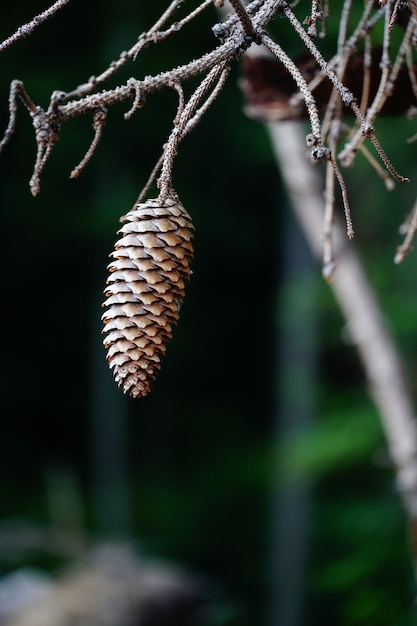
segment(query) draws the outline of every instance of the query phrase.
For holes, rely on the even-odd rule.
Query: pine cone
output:
[[[114,259],[108,266],[110,273],[105,291],[106,300],[103,304],[107,309],[103,315],[105,337],[103,343],[107,350],[107,358],[117,383],[134,398],[147,395],[160,369],[161,356],[165,353],[167,341],[172,337],[172,327],[178,321],[179,311],[184,295],[184,281],[190,277],[189,264],[193,255],[192,237],[194,228],[190,217],[178,200],[170,196],[162,205],[161,200],[153,199],[137,205],[122,219],[125,223],[119,231],[123,236],[115,243],[115,249],[110,255]]]

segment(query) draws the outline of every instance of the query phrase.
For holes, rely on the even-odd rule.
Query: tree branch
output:
[[[31,21],[20,26],[14,34],[9,37],[0,44],[0,52],[1,52],[16,42],[30,35],[35,29],[37,27],[53,15],[71,0],[58,0],[49,7],[49,8],[34,17]]]

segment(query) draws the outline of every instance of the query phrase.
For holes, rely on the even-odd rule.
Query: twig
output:
[[[323,253],[322,272],[323,276],[327,282],[330,282],[333,278],[334,273],[336,269],[336,265],[334,256],[333,241],[334,215],[335,196],[334,191],[335,174],[334,169],[329,161],[326,167],[325,189],[324,196],[325,200],[323,226]]]
[[[393,8],[389,24],[389,29],[391,30],[394,28],[396,20],[397,20],[398,12],[400,8],[401,2],[401,0],[396,0]]]
[[[314,43],[304,30],[301,24],[290,8],[288,4],[285,3],[281,9],[282,12],[289,21],[307,49],[308,49],[324,72],[337,90],[343,103],[347,106],[350,106],[355,100],[355,98],[351,91],[345,87],[339,79],[334,71],[328,64]]]
[[[340,17],[338,37],[337,46],[337,55],[342,56],[346,41],[347,35],[348,23],[351,12],[352,6],[352,0],[345,0],[343,6],[342,12]]]
[[[372,61],[371,52],[372,48],[371,39],[369,34],[367,34],[364,40],[364,46],[363,69],[363,80],[361,100],[360,105],[360,110],[364,116],[368,107],[370,90],[371,76],[371,65]]]
[[[93,128],[95,132],[94,137],[87,152],[79,164],[71,171],[70,176],[71,179],[78,177],[78,176],[87,163],[89,162],[93,155],[100,139],[102,134],[103,127],[105,123],[107,114],[107,109],[100,108],[94,115],[93,124]]]
[[[309,36],[314,38],[317,37],[317,20],[320,16],[320,13],[318,11],[318,0],[312,0],[311,7],[310,15],[303,22],[308,24],[308,28],[307,32]]]
[[[11,82],[9,97],[9,118],[8,125],[5,131],[3,138],[0,143],[0,153],[9,141],[14,132],[16,123],[18,97],[20,97],[29,112],[32,113],[36,110],[36,106],[28,96],[21,81],[15,80]]]
[[[391,93],[398,75],[411,40],[415,25],[412,19],[410,19],[394,64],[391,69],[388,53],[390,28],[389,30],[389,15],[387,6],[384,34],[384,43],[383,52],[381,60],[382,68],[382,74],[378,89],[373,101],[367,110],[365,115],[354,103],[351,106],[360,121],[361,125],[354,136],[350,139],[339,155],[341,162],[346,166],[351,165],[358,149],[359,144],[363,141],[364,137],[369,137],[382,158],[382,152],[378,141],[374,142],[372,135],[374,135],[373,130],[369,132],[374,119]],[[396,179],[402,182],[409,182],[407,179],[391,172],[392,165],[387,168]],[[388,161],[388,157],[385,155],[384,165]]]
[[[104,82],[108,80],[122,67],[128,62],[136,59],[141,50],[145,48],[151,43],[156,43],[165,39],[170,35],[180,31],[184,25],[188,24],[193,19],[212,4],[212,0],[205,0],[193,11],[185,17],[173,24],[164,31],[160,30],[173,15],[178,8],[183,2],[183,0],[174,0],[165,11],[158,19],[151,28],[140,36],[135,44],[127,51],[123,51],[117,60],[112,62],[109,67],[97,76],[92,76],[87,83],[81,84],[74,90],[66,94],[65,98],[83,97],[93,92]]]
[[[398,247],[394,260],[395,263],[398,264],[402,263],[407,255],[412,249],[412,242],[414,238],[417,231],[417,200],[411,212],[411,216],[408,221],[406,235],[404,240],[402,244]]]
[[[182,133],[181,140],[185,137],[185,135],[192,131],[201,120],[205,113],[217,97],[224,86],[228,75],[230,71],[230,66],[226,66],[221,75],[216,85],[202,105],[186,123]],[[154,167],[145,185],[141,191],[135,203],[137,204],[143,201],[160,172],[164,159],[166,145],[165,143],[162,153]],[[180,123],[180,118],[177,112],[176,124]],[[181,114],[184,109],[181,109]]]
[[[222,72],[216,86],[214,88],[210,94],[204,102],[200,108],[198,108],[192,118],[188,120],[183,133],[187,133],[194,129],[208,109],[212,104],[217,97],[224,86],[231,69],[231,66],[226,66]]]
[[[29,22],[24,24],[18,28],[16,32],[1,43],[0,44],[0,52],[1,52],[16,42],[28,36],[40,25],[59,10],[65,6],[71,0],[58,0],[44,11],[36,16]]]
[[[179,118],[172,131],[165,148],[160,177],[158,181],[158,186],[160,190],[159,196],[162,202],[169,194],[172,187],[172,172],[173,162],[180,142],[185,135],[185,131],[187,123],[193,116],[199,104],[214,84],[218,82],[224,71],[227,65],[225,61],[212,69],[199,85],[184,108]]]
[[[348,239],[352,239],[354,235],[353,225],[352,224],[351,213],[346,185],[343,176],[339,167],[336,160],[330,151],[329,161],[330,161],[334,171],[340,187],[341,191],[345,215],[347,230]]]
[[[363,143],[359,148],[360,151],[370,164],[373,168],[379,177],[383,180],[388,191],[392,191],[395,187],[395,180],[391,177],[389,173],[373,155]]]
[[[409,178],[402,175],[397,172],[392,164],[389,159],[381,145],[374,132],[373,131],[368,133],[367,137],[368,136],[379,155],[385,166],[394,179],[400,182],[406,183],[411,182]]]
[[[336,74],[333,69],[329,67],[322,55],[313,42],[304,30],[302,26],[286,2],[281,8],[282,13],[286,16],[304,44],[314,57],[319,65],[323,70],[331,81],[338,92],[343,103],[351,108],[361,124],[360,133],[370,139],[388,170],[395,179],[404,182],[409,182],[409,179],[397,173],[379,142],[371,125],[368,119],[364,117],[356,101],[355,97],[350,90],[345,87]],[[384,38],[385,42],[387,48],[389,39],[387,34]],[[338,156],[342,161],[342,154]],[[389,4],[393,0],[387,0]],[[380,100],[378,100],[378,105],[380,104]]]
[[[260,37],[262,42],[285,66],[296,83],[299,90],[304,99],[305,104],[308,111],[313,136],[314,136],[316,145],[322,144],[321,126],[320,119],[316,103],[313,95],[305,79],[296,65],[281,47],[280,45],[273,40],[265,32],[261,32]]]
[[[36,114],[32,114],[38,148],[34,170],[30,183],[31,191],[35,195],[39,192],[40,176],[57,139],[60,126],[67,120],[82,114],[96,111],[127,100],[133,100],[133,104],[125,116],[128,120],[136,109],[142,105],[147,94],[173,85],[178,85],[200,74],[205,74],[217,66],[224,68],[240,57],[252,42],[252,38],[247,36],[236,15],[225,21],[223,33],[225,41],[213,50],[186,64],[140,80],[130,78],[126,84],[100,93],[89,94],[100,81],[118,69],[126,61],[126,56],[131,58],[145,42],[162,35],[157,29],[162,25],[179,5],[181,0],[175,0],[156,24],[138,42],[138,48],[133,48],[127,53],[122,53],[118,62],[112,63],[109,69],[98,78],[93,77],[74,92],[78,99],[64,103],[71,93],[53,92],[48,110],[36,106]],[[277,5],[283,0],[254,0],[247,8],[247,14],[253,24],[253,33],[264,27],[274,16],[277,10]],[[12,84],[10,96],[10,118],[4,139],[0,144],[0,149],[6,144],[14,130],[16,114],[16,99],[19,95],[23,100],[24,89],[21,83]],[[181,21],[183,25],[210,3],[206,1]],[[94,150],[102,129],[97,129],[96,136],[92,146]],[[77,166],[74,175],[80,170]],[[80,165],[86,165],[84,159]]]
[[[348,196],[347,189],[343,176],[335,158],[334,157],[331,151],[327,146],[317,145],[312,149],[311,154],[313,161],[320,162],[328,162],[331,164],[340,187],[346,220],[347,232],[349,239],[353,238],[354,234],[351,217],[351,214]],[[307,145],[309,145],[310,139],[311,136],[307,136]]]
[[[156,163],[153,168],[147,180],[138,197],[135,202],[135,205],[143,202],[154,182],[158,176],[160,172],[164,159],[164,150]],[[164,148],[165,151],[165,145]]]

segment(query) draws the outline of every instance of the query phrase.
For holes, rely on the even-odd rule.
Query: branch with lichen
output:
[[[165,89],[175,89],[180,97],[171,132],[160,157],[139,197],[143,199],[158,175],[160,195],[165,196],[172,187],[173,164],[181,141],[200,121],[222,89],[233,63],[240,60],[252,44],[263,44],[278,58],[294,81],[296,90],[305,103],[312,131],[306,138],[314,161],[327,163],[333,169],[333,177],[339,182],[346,218],[348,237],[354,236],[347,190],[339,164],[352,163],[359,149],[367,155],[367,149],[362,145],[365,139],[369,139],[388,174],[381,174],[382,168],[376,164],[375,168],[386,181],[388,176],[401,182],[408,182],[408,178],[397,172],[376,136],[373,122],[394,90],[397,78],[405,59],[411,76],[411,51],[416,39],[416,19],[414,2],[401,3],[388,0],[376,3],[372,0],[365,0],[362,13],[351,35],[348,31],[352,13],[352,0],[344,0],[339,9],[340,26],[335,55],[326,61],[316,42],[325,36],[330,2],[312,0],[310,12],[304,19],[296,16],[297,3],[292,5],[284,0],[254,0],[247,5],[241,0],[230,0],[223,20],[211,26],[218,43],[212,49],[182,65],[139,78],[133,75],[124,83],[112,89],[103,89],[104,84],[129,63],[134,63],[145,48],[156,45],[189,27],[195,18],[215,5],[226,5],[222,0],[205,0],[198,2],[184,15],[176,19],[178,9],[185,4],[183,0],[173,0],[149,29],[139,35],[136,41],[104,70],[67,92],[53,91],[47,109],[35,104],[20,81],[12,81],[9,100],[9,122],[0,145],[0,153],[14,134],[19,100],[23,102],[32,119],[37,147],[37,153],[29,187],[33,195],[39,194],[41,177],[63,126],[69,119],[88,114],[92,116],[93,136],[88,150],[71,172],[70,178],[77,177],[92,158],[102,135],[108,109],[119,102],[130,105],[123,116],[128,121],[146,104],[147,95]],[[269,32],[270,23],[276,16],[281,16],[316,62],[318,70],[312,80],[306,78],[289,55]],[[382,47],[382,70],[377,93],[370,97],[370,52],[372,31],[382,18],[385,23]],[[346,72],[357,48],[363,41],[365,48],[362,96],[358,97],[346,83]],[[0,52],[27,34],[63,7],[70,0],[59,0],[0,44]],[[398,23],[405,25],[405,33],[392,66],[389,59],[392,32]],[[315,96],[324,80],[331,85],[331,91],[324,113],[324,121]],[[184,84],[194,78],[200,78],[199,85],[191,94],[185,105]],[[332,220],[326,217],[325,238],[327,259],[332,259],[329,226]],[[346,108],[355,114],[356,124],[353,129],[349,129],[343,118]],[[348,132],[348,140],[342,151],[337,155],[344,132]],[[326,198],[327,213],[332,193],[330,189]],[[376,163],[370,154],[369,160]]]
[[[1,52],[20,40],[29,36],[38,27],[48,19],[54,15],[67,4],[71,0],[56,0],[49,8],[38,14],[30,21],[22,25],[10,36],[0,43],[0,52]]]

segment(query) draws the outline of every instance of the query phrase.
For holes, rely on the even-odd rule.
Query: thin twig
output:
[[[382,161],[387,169],[394,179],[400,181],[398,182],[406,183],[410,182],[410,179],[398,173],[390,161],[374,132],[370,131],[367,135],[378,153]]]
[[[317,62],[324,71],[337,90],[343,103],[351,108],[361,124],[361,133],[365,136],[369,137],[384,164],[393,177],[402,182],[409,182],[408,178],[403,176],[398,173],[390,162],[386,154],[376,136],[373,127],[369,122],[362,114],[354,96],[350,90],[346,88],[338,78],[334,70],[329,68],[324,58],[313,42],[308,36],[300,23],[288,5],[284,5],[281,10],[288,19],[297,33],[300,37],[309,51],[312,53]],[[339,179],[337,170],[334,171]],[[344,195],[343,190],[342,186],[342,195]]]
[[[339,28],[337,44],[337,54],[341,57],[343,53],[343,49],[345,45],[347,37],[348,24],[351,12],[352,6],[352,0],[345,0],[343,6],[340,18],[339,24]]]
[[[184,130],[184,134],[189,132],[195,128],[195,127],[200,121],[202,117],[211,106],[214,101],[218,96],[224,86],[228,76],[231,70],[231,66],[226,66],[221,74],[217,84],[204,102],[200,108],[198,108],[192,118],[188,120]]]
[[[107,109],[100,109],[94,114],[93,124],[93,128],[95,132],[93,139],[88,150],[83,158],[79,164],[72,170],[70,174],[70,178],[73,179],[77,177],[88,162],[89,162],[93,155],[100,139],[102,134],[103,127],[105,123],[107,114]]]
[[[15,80],[11,83],[9,95],[9,118],[8,125],[5,131],[3,138],[0,143],[0,153],[6,144],[7,144],[14,132],[16,123],[18,96],[22,100],[29,112],[33,113],[36,109],[36,107],[27,94],[21,81]]]
[[[402,244],[398,248],[393,261],[397,264],[402,263],[407,255],[412,249],[412,242],[414,238],[417,231],[417,200],[412,210],[410,218],[407,225],[407,232],[404,240]]]
[[[75,90],[71,91],[66,94],[66,99],[77,97],[83,97],[93,92],[99,85],[108,80],[121,68],[128,62],[136,59],[140,51],[151,43],[155,43],[163,40],[173,33],[179,31],[187,23],[195,17],[211,4],[211,0],[206,0],[200,4],[197,8],[181,20],[177,22],[165,31],[160,30],[173,15],[183,2],[183,0],[173,0],[167,8],[152,26],[145,33],[141,34],[133,46],[127,51],[123,51],[117,60],[113,61],[102,73],[97,76],[92,76],[89,81],[78,86]]]
[[[367,34],[364,40],[364,46],[363,69],[363,77],[362,92],[360,104],[360,110],[364,116],[368,107],[369,101],[370,88],[371,80],[371,69],[372,59],[371,55],[372,47],[371,38],[369,34]]]
[[[389,173],[373,155],[364,144],[361,144],[359,148],[360,151],[376,172],[379,177],[384,181],[386,189],[391,192],[395,187],[395,180],[391,177]]]
[[[211,70],[197,88],[182,111],[178,121],[174,126],[165,148],[160,178],[158,180],[158,186],[160,190],[159,196],[162,202],[169,194],[172,187],[172,172],[173,162],[180,142],[183,138],[187,122],[192,118],[199,104],[214,84],[218,82],[226,67],[226,62],[223,63],[211,69]]]
[[[308,23],[308,27],[307,31],[309,35],[314,38],[317,37],[317,20],[320,15],[318,11],[318,0],[312,0],[311,7],[310,16],[308,16],[304,22]]]
[[[67,4],[71,0],[58,0],[44,11],[36,16],[29,22],[24,24],[18,28],[16,32],[1,43],[0,44],[0,52],[1,52],[16,42],[30,35],[35,29]]]
[[[341,191],[346,221],[348,239],[352,239],[354,236],[354,232],[352,223],[350,206],[349,201],[346,184],[344,180],[343,176],[337,162],[331,152],[329,158],[331,163],[340,187]]]
[[[311,53],[319,65],[336,88],[343,102],[346,106],[350,106],[356,99],[350,90],[346,88],[338,78],[335,72],[328,64],[314,43],[304,30],[301,24],[288,5],[286,3],[281,10],[282,12],[287,18],[306,47]]]
[[[182,133],[181,140],[190,132],[194,129],[201,120],[203,116],[218,96],[220,92],[223,88],[230,70],[230,66],[226,66],[221,74],[217,84],[201,106],[187,122]],[[166,147],[165,143],[162,153],[154,167],[145,185],[141,191],[135,203],[137,204],[143,201],[148,193],[151,187],[160,173],[164,158]],[[180,123],[180,118],[177,113],[176,123]]]
[[[135,204],[139,204],[144,200],[149,191],[159,174],[164,160],[164,155],[165,145],[164,150],[156,163],[153,168],[147,180],[138,197],[135,202]]]
[[[399,48],[395,62],[391,67],[388,54],[389,40],[390,35],[388,5],[387,8],[384,33],[384,42],[383,53],[381,61],[382,65],[382,74],[378,89],[373,101],[367,110],[365,117],[359,107],[355,108],[355,104],[351,105],[361,124],[356,133],[348,142],[339,155],[341,162],[346,166],[351,165],[358,149],[359,144],[363,141],[364,137],[370,137],[380,155],[383,154],[372,139],[372,135],[368,133],[373,121],[383,106],[386,100],[392,92],[412,37],[415,26],[412,19],[410,19],[401,44]],[[404,183],[409,181],[401,179],[405,177],[399,177],[393,176]],[[388,156],[384,158],[388,161]],[[387,167],[391,174],[391,169]]]
[[[408,73],[414,96],[417,101],[417,79],[412,54],[412,50],[410,46],[406,52],[406,61]]]
[[[327,282],[330,282],[333,278],[334,273],[336,269],[336,265],[334,256],[333,241],[334,215],[335,196],[334,192],[335,182],[335,173],[331,162],[329,161],[326,166],[325,188],[324,197],[325,200],[323,226],[323,255],[322,272],[323,276]]]
[[[347,234],[350,239],[353,238],[354,234],[351,217],[351,214],[348,196],[346,184],[340,169],[330,149],[327,146],[319,145],[314,147],[311,153],[313,161],[318,162],[330,162],[332,166],[340,187],[341,191],[345,215],[346,218]],[[307,142],[309,145],[309,135],[307,138]]]
[[[148,94],[162,89],[175,82],[182,82],[198,75],[204,70],[208,70],[225,60],[232,59],[236,50],[236,43],[228,39],[227,41],[208,53],[199,58],[188,63],[159,74],[147,77],[137,82],[137,87],[144,96]],[[117,103],[132,99],[132,84],[129,80],[128,83],[110,90],[105,90],[95,94],[85,96],[78,100],[74,100],[60,106],[60,112],[64,120],[89,112],[100,106],[107,107]]]
[[[313,95],[305,79],[296,65],[278,43],[273,40],[263,31],[260,36],[262,42],[285,66],[296,83],[299,90],[304,99],[305,104],[309,115],[312,132],[317,144],[322,143],[321,124],[320,119],[316,103]]]

